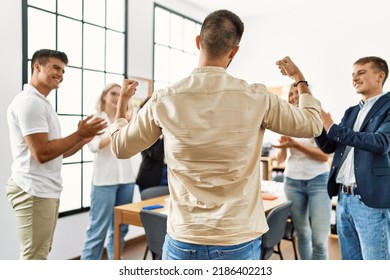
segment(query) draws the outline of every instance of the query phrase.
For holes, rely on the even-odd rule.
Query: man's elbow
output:
[[[113,154],[116,158],[120,159],[120,155],[119,150],[117,147],[117,145],[113,142],[115,141],[111,141],[111,150]]]
[[[313,135],[314,133],[313,137],[317,137],[320,136],[323,130],[323,124],[321,121],[320,123],[316,122],[316,124],[313,129]]]
[[[124,151],[123,147],[119,146],[117,142],[116,144],[115,137],[112,137],[111,146],[111,150],[114,156],[119,159],[126,159],[130,157],[130,155],[129,157],[126,152],[125,154]]]
[[[323,128],[323,123],[321,118],[319,114],[316,113],[312,118],[312,131],[313,137],[317,137],[322,134]]]
[[[113,150],[112,151],[112,152],[117,159],[127,159],[128,157],[123,155],[123,154],[118,153]]]
[[[111,150],[114,156],[118,159],[127,159],[133,156],[133,154],[123,153],[124,152],[119,152],[119,150],[113,148],[113,146],[111,146]]]
[[[47,156],[43,154],[39,153],[32,153],[32,157],[40,164],[42,164],[46,163],[52,159]]]

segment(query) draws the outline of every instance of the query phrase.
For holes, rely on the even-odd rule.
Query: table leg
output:
[[[272,163],[270,158],[262,158],[261,160],[262,176],[262,180],[272,180]]]
[[[114,210],[114,258],[115,260],[119,260],[121,255],[121,232],[122,216],[122,212],[119,210]]]

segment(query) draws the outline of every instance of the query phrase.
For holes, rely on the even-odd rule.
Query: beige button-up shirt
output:
[[[168,167],[168,179],[171,199],[168,217],[167,231],[173,239],[194,244],[215,245],[234,245],[252,240],[260,236],[268,230],[260,192],[260,156],[265,128],[279,133],[296,137],[313,137],[319,135],[322,130],[319,101],[307,94],[300,95],[300,110],[270,92],[261,84],[249,84],[228,74],[224,68],[216,67],[195,68],[191,75],[167,88],[155,91],[152,97],[129,125],[125,119],[118,119],[111,127],[113,152],[120,158],[130,157],[152,145],[162,133],[164,138],[165,156]]]

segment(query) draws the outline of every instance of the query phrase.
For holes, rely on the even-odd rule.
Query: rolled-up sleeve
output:
[[[88,143],[88,147],[91,152],[94,153],[98,152],[100,149],[99,150],[99,145],[101,141],[101,137],[99,136],[95,136],[92,140],[92,141]]]
[[[320,115],[321,111],[321,103],[310,94],[300,94],[299,108],[271,94],[269,101],[269,106],[268,113],[264,119],[264,127],[278,133],[295,137],[303,137],[308,138],[315,137],[321,134],[323,126]]]
[[[146,106],[141,110],[140,110],[130,124],[126,119],[122,118],[117,119],[110,127],[111,143],[111,147],[112,151],[116,157],[122,159],[129,158],[146,149],[156,142],[161,134],[161,128],[156,125],[154,121],[150,106]]]

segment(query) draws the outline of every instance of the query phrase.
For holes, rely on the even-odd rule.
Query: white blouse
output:
[[[108,126],[105,130],[104,134],[96,136],[88,143],[88,147],[90,151],[94,153],[94,160],[93,164],[94,168],[92,181],[95,186],[122,184],[128,183],[135,182],[135,174],[133,169],[132,164],[131,158],[127,159],[117,159],[115,155],[112,153],[110,144],[106,146],[102,149],[99,149],[99,145],[102,138],[108,137],[111,124],[106,112],[102,112],[95,115],[97,117],[101,117],[107,121]]]
[[[287,160],[286,164],[286,168],[284,173],[287,177],[298,180],[308,180],[313,178],[319,175],[329,171],[329,166],[327,162],[316,160],[309,157],[307,155],[295,148],[289,148],[290,154]],[[313,139],[307,138],[294,138],[294,140],[304,145],[313,147],[317,147],[317,146]]]

